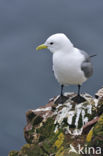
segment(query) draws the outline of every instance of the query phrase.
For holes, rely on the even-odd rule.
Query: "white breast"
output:
[[[69,53],[57,52],[53,54],[53,66],[54,74],[58,82],[61,84],[67,85],[72,84],[76,85],[81,84],[85,81],[86,81],[86,79],[82,70],[81,69],[81,64],[84,60],[84,56],[77,50],[79,49],[75,49],[73,52]]]

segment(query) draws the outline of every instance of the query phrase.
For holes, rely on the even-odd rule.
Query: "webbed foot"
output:
[[[86,101],[87,100],[83,97],[79,95],[76,96],[71,99],[71,100],[75,102],[75,103],[79,103],[78,104]]]
[[[61,95],[63,96],[59,96],[54,103],[57,104],[63,104],[67,99],[68,101],[68,97]]]

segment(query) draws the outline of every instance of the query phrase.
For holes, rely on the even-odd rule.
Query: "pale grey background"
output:
[[[0,155],[6,156],[10,150],[19,150],[20,148],[25,142],[23,135],[23,129],[25,125],[25,112],[29,109],[33,109],[48,102],[48,99],[59,93],[60,89],[59,85],[54,78],[52,71],[52,63],[51,54],[46,50],[36,52],[35,47],[45,41],[48,36],[55,33],[62,32],[68,35],[68,36],[77,47],[86,51],[90,54],[97,53],[97,57],[93,58],[93,62],[95,69],[93,77],[85,83],[82,89],[83,93],[85,91],[93,95],[103,84],[102,80],[103,76],[103,10],[103,0],[48,0],[1,0],[0,3],[0,108]],[[66,87],[64,91],[76,91],[77,88],[72,86],[73,87]],[[32,41],[34,41],[34,51],[32,48]]]

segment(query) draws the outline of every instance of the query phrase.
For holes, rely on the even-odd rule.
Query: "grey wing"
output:
[[[81,69],[84,73],[85,77],[88,78],[92,76],[93,72],[93,66],[92,65],[90,56],[85,52],[83,51],[80,52],[84,55],[85,59],[82,63],[81,65]]]
[[[93,67],[91,63],[92,62],[83,62],[81,66],[82,71],[83,71],[86,78],[88,78],[92,76],[93,72]]]

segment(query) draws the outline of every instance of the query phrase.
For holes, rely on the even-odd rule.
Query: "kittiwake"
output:
[[[80,96],[80,86],[87,80],[92,76],[93,72],[93,67],[91,61],[91,57],[93,56],[89,56],[86,52],[75,47],[74,46],[70,40],[65,34],[61,33],[57,33],[50,36],[45,42],[45,43],[37,47],[36,50],[39,50],[47,48],[48,49],[53,53],[53,69],[55,77],[60,84],[61,86],[61,92],[60,96],[58,100],[58,103],[62,103],[68,98],[64,96],[63,95],[63,87],[66,85],[77,85],[78,87],[78,92],[77,96],[72,100],[79,102],[77,101],[84,101],[84,98]]]

